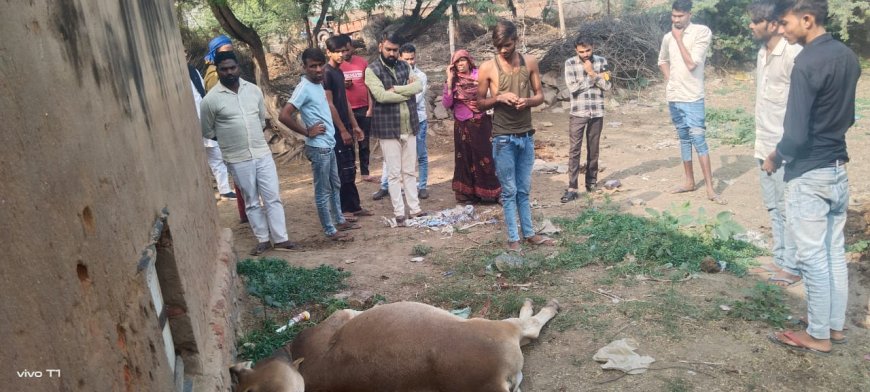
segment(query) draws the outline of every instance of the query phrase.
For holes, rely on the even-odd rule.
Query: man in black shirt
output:
[[[846,341],[843,333],[848,295],[848,280],[843,233],[849,197],[848,180],[845,164],[848,160],[845,137],[846,131],[854,122],[856,89],[860,68],[856,55],[842,43],[833,39],[824,27],[828,14],[827,0],[783,0],[777,5],[781,31],[790,44],[798,43],[805,47],[795,59],[784,123],[784,134],[776,149],[765,160],[763,169],[771,174],[785,161],[786,201],[786,252],[793,254],[806,286],[808,327],[806,331],[774,333],[769,336],[772,341],[793,349],[829,352],[833,344]]]
[[[364,135],[354,116],[347,99],[344,74],[339,68],[345,54],[348,50],[346,40],[348,36],[333,36],[326,41],[328,62],[324,69],[324,78],[323,85],[325,90],[335,126],[335,150],[341,187],[340,191],[341,207],[346,219],[354,220],[356,216],[370,216],[371,212],[361,207],[359,194],[355,182],[356,170],[354,146],[354,140],[359,141],[364,140]]]

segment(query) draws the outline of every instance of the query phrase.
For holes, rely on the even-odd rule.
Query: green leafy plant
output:
[[[749,113],[742,109],[724,109],[710,108],[706,113],[706,119],[707,127],[710,132],[711,137],[720,140],[722,143],[730,145],[740,145],[752,143],[755,139],[755,125],[754,114]]]
[[[847,246],[847,251],[855,253],[863,253],[867,251],[870,246],[870,241],[866,240],[859,240],[854,243]]]
[[[273,307],[284,308],[291,308],[303,303],[324,301],[327,295],[344,287],[343,280],[351,274],[338,270],[331,266],[322,265],[313,269],[291,266],[284,259],[270,258],[263,258],[259,260],[246,259],[238,264],[237,269],[239,274],[246,277],[247,290],[250,294],[262,299],[264,303]]]

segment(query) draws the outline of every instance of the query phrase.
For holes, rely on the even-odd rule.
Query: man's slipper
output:
[[[352,213],[352,214],[357,217],[364,216],[372,216],[375,214],[369,210],[365,209],[361,209],[361,210]]]
[[[693,192],[695,191],[695,188],[686,188],[682,186],[677,187],[673,188],[670,191],[671,194],[675,194]]]
[[[526,238],[526,241],[534,245],[552,246],[556,245],[556,241],[549,237],[542,235],[534,235],[534,236]]]
[[[803,279],[792,279],[784,277],[771,276],[767,279],[767,283],[776,286],[783,288],[787,288],[799,284]],[[782,282],[786,285],[777,284],[777,282]]]
[[[768,338],[771,342],[795,351],[807,352],[819,355],[830,355],[830,351],[822,351],[810,348],[796,339],[794,336],[794,332],[790,331],[785,331],[778,335],[775,333],[768,334]],[[780,336],[784,337],[793,344],[788,343],[780,339]]]
[[[284,251],[288,251],[295,250],[297,246],[297,245],[292,242],[288,240],[289,241],[286,241],[274,244],[274,245],[273,249],[278,250]]]
[[[571,201],[576,200],[578,197],[578,193],[575,191],[568,191],[566,190],[562,197],[560,198],[561,203],[567,203]]]
[[[337,232],[330,236],[327,236],[330,240],[338,242],[351,242],[355,239],[347,233]]]
[[[346,221],[351,223],[358,222],[358,218],[352,213],[344,213],[343,215]]]
[[[337,224],[336,227],[339,231],[345,231],[357,229],[359,229],[362,227],[358,224],[354,223],[347,221],[349,222],[346,222],[341,224]]]

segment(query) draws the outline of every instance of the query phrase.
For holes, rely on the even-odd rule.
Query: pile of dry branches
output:
[[[625,86],[643,85],[648,81],[659,77],[657,59],[662,37],[670,23],[667,13],[645,13],[628,15],[621,18],[603,19],[583,23],[560,44],[553,45],[543,57],[540,63],[542,73],[553,71],[563,72],[564,62],[569,57],[576,55],[574,40],[578,35],[592,38],[595,46],[594,53],[607,59],[617,84]]]

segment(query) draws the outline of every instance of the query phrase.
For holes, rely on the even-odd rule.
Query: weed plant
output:
[[[263,300],[265,304],[280,308],[292,308],[304,303],[325,301],[327,295],[344,288],[343,280],[350,276],[349,272],[340,271],[331,266],[323,265],[313,269],[291,266],[285,260],[274,258],[262,258],[258,260],[247,259],[239,263],[237,267],[238,273],[246,278],[246,284],[248,293]]]
[[[723,143],[729,145],[742,145],[754,142],[755,138],[755,128],[754,115],[742,109],[723,109],[709,108],[706,113],[706,118],[707,128],[710,132],[711,137],[719,140]]]
[[[685,231],[670,218],[651,219],[624,213],[606,207],[586,209],[575,218],[557,220],[569,238],[564,242],[567,249],[555,258],[543,260],[544,265],[550,268],[575,268],[594,263],[613,265],[612,273],[631,276],[642,275],[661,277],[674,272],[673,267],[679,272],[671,277],[678,278],[687,273],[698,271],[703,258],[708,256],[729,262],[729,269],[741,275],[753,261],[753,257],[763,254],[762,250],[746,242]]]
[[[761,282],[758,282],[751,290],[744,300],[735,302],[729,314],[733,317],[750,321],[762,321],[779,328],[783,328],[789,319],[790,313],[788,308],[785,304],[784,296],[781,288]]]

